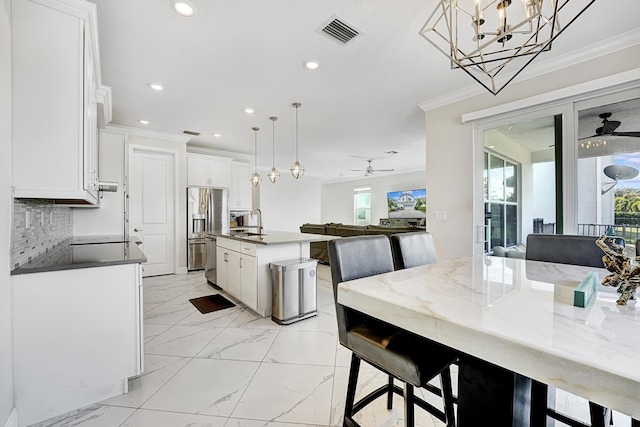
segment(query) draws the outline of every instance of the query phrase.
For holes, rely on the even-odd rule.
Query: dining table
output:
[[[530,426],[532,417],[532,390],[536,383],[558,388],[635,418],[640,418],[640,311],[634,299],[622,306],[615,303],[619,296],[616,288],[600,285],[601,280],[610,272],[604,269],[484,255],[474,255],[339,283],[337,302],[345,306],[456,350],[460,355],[459,366],[457,419],[459,427],[477,425],[480,420],[494,425]],[[574,306],[574,291],[590,272],[597,273],[597,288],[585,307]]]

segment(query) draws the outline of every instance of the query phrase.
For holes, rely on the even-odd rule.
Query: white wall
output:
[[[371,223],[378,226],[380,218],[388,218],[387,192],[393,191],[425,188],[426,176],[424,171],[382,176],[371,176],[360,179],[322,185],[322,207],[320,223],[335,222],[346,224],[354,224],[353,190],[357,187],[371,186]],[[430,210],[430,193],[431,189],[427,186],[427,209]],[[427,228],[431,227],[428,222]]]
[[[124,152],[125,136],[123,132],[114,132],[104,129],[100,132],[99,149],[99,180],[107,182],[118,182],[118,192],[103,192],[100,201],[100,208],[73,208],[73,234],[77,236],[82,235],[122,235],[124,231],[124,172],[125,157]]]
[[[447,221],[439,221],[438,227],[429,227],[437,244],[439,259],[449,259],[472,254],[474,237],[473,208],[474,197],[473,178],[473,132],[471,124],[461,124],[461,115],[467,113],[495,106],[622,72],[639,67],[640,46],[635,46],[620,51],[522,82],[513,83],[508,86],[497,96],[486,93],[441,107],[426,112],[426,160],[428,196],[430,200],[428,212],[431,219],[435,210],[447,212]],[[444,180],[445,176],[447,185],[436,185]],[[462,72],[457,69],[448,72]]]
[[[12,202],[11,187],[11,135],[11,61],[10,0],[0,0],[0,154],[0,209],[0,253],[0,425],[6,425],[14,407],[13,384],[13,373],[12,320],[13,309],[12,298],[12,282],[9,274],[11,261],[10,252],[11,239],[10,234]]]
[[[320,222],[321,214],[321,178],[306,175],[297,180],[293,178],[287,170],[281,171],[281,177],[275,184],[270,182],[266,177],[267,170],[258,170],[263,179],[259,189],[259,206],[263,214],[263,225],[266,230],[274,230],[296,232],[300,231],[299,227],[305,223],[315,223]]]

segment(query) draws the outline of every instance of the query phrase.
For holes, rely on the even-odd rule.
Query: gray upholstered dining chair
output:
[[[598,237],[593,236],[543,234],[529,234],[527,238],[526,252],[525,259],[535,261],[543,261],[600,268],[604,268],[603,258],[604,253],[595,243]],[[549,406],[549,401],[554,399],[555,389],[551,389],[545,384],[533,380],[532,395],[532,426],[547,426],[547,417],[558,420],[567,425],[574,427],[606,427],[611,417],[611,409],[589,401],[590,419],[590,424],[586,424],[569,416],[555,411],[553,402]],[[617,239],[617,243],[624,246],[624,240]],[[637,421],[633,420],[633,427],[639,426]]]
[[[337,300],[338,285],[342,282],[394,271],[393,261],[389,239],[383,235],[367,235],[363,236],[347,237],[330,241],[328,245],[340,344],[352,351],[352,354],[343,421],[343,426],[359,426],[353,417],[359,411],[379,397],[387,394],[387,408],[392,409],[393,392],[404,396],[405,426],[414,426],[414,404],[418,405],[450,426],[455,425],[451,386],[443,387],[442,395],[444,412],[414,395],[414,387],[422,387],[446,369],[456,357],[456,353],[441,345],[339,304]],[[390,376],[387,383],[356,402],[355,397],[359,370],[361,359]],[[395,378],[405,383],[404,391],[393,383]]]

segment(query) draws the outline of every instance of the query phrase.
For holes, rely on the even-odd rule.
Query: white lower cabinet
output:
[[[20,425],[30,425],[126,392],[129,378],[142,374],[143,345],[142,316],[142,287],[140,264],[120,265],[13,275],[15,405],[20,415]]]
[[[217,237],[217,275],[218,285],[249,308],[263,317],[270,316],[272,312],[272,277],[270,267],[272,262],[298,258],[308,255],[308,242],[296,242],[280,244],[257,244],[240,240]]]
[[[216,240],[216,285],[226,291],[228,287],[228,264],[227,260],[228,256],[227,243],[228,239],[218,237]]]
[[[227,290],[230,294],[239,299],[242,300],[242,296],[241,293],[242,289],[241,284],[242,279],[241,272],[241,254],[231,250],[227,250],[227,266],[228,268],[227,285],[228,283]]]

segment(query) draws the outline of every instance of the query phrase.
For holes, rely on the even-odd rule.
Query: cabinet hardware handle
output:
[[[137,232],[142,232],[143,230],[142,229],[134,228],[134,230],[132,231]]]

